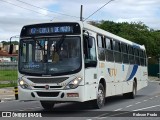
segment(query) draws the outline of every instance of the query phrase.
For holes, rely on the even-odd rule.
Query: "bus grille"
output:
[[[37,95],[40,97],[57,97],[59,94],[59,92],[37,92]]]
[[[69,78],[67,77],[64,77],[60,78],[27,78],[34,83],[60,83],[66,80],[67,79]]]
[[[33,86],[34,88],[41,89],[45,89],[45,86]],[[48,86],[51,88],[62,88],[64,86]]]

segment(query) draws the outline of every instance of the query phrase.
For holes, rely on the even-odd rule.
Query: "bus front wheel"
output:
[[[97,99],[91,102],[94,104],[91,104],[95,107],[93,108],[100,109],[104,106],[105,102],[105,93],[103,85],[100,83],[98,89]]]
[[[45,110],[53,110],[53,108],[55,104],[54,102],[50,101],[40,101],[40,102],[42,106]]]

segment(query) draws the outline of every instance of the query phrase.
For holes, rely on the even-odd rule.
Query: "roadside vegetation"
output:
[[[0,88],[7,87],[13,87],[17,86],[17,78],[18,80],[17,70],[0,70]]]
[[[149,63],[150,64],[154,64],[158,63],[158,59],[160,56],[160,30],[155,30],[148,27],[148,26],[141,22],[133,22],[129,23],[125,22],[120,23],[116,23],[112,21],[105,21],[104,20],[96,22],[94,21],[89,22],[93,25],[105,30],[114,34],[120,36],[124,38],[142,45],[145,45],[147,53],[147,56],[152,58],[148,61]]]

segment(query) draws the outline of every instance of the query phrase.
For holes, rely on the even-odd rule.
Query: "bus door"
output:
[[[85,71],[84,69],[85,75],[85,96],[86,100],[88,100],[95,99],[96,97],[96,89],[97,91],[96,85],[98,81],[97,80],[97,62],[96,49],[95,38],[90,36],[84,36],[84,43],[83,45],[84,49],[83,47],[84,51],[84,55]]]

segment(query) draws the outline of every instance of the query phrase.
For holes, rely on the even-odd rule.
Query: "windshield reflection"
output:
[[[21,40],[21,41],[20,45],[23,47],[20,47],[20,59],[19,63],[20,63],[19,67],[19,71],[23,73],[30,74],[47,74],[51,75],[62,74],[67,74],[71,72],[76,72],[81,66],[81,56],[80,41],[80,37],[69,37],[63,36],[61,37],[49,38],[45,38],[31,39]]]

